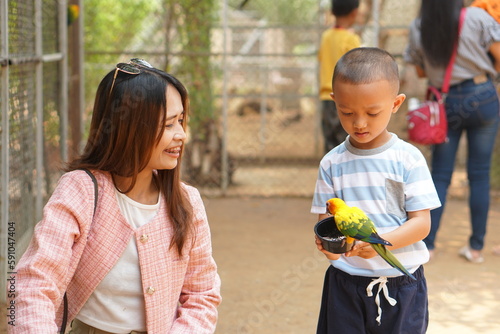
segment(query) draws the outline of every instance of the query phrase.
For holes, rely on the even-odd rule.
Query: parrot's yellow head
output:
[[[333,215],[335,215],[337,211],[337,210],[346,205],[344,201],[342,199],[338,198],[330,198],[326,203],[327,212]]]

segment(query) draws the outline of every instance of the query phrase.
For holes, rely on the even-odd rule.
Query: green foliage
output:
[[[124,48],[134,37],[141,30],[144,20],[150,17],[151,13],[159,7],[159,1],[143,0],[123,0],[119,1],[111,0],[85,0],[85,47],[88,49],[104,51],[106,50],[113,51]]]
[[[165,24],[159,26],[167,30],[171,27],[176,33],[172,35],[167,32],[155,31],[156,37],[163,34],[167,37],[156,48],[156,52],[166,50],[179,50],[185,55],[175,62],[175,68],[171,68],[171,63],[167,62],[166,70],[171,72],[183,82],[190,92],[191,107],[192,111],[190,125],[194,133],[202,133],[196,130],[217,116],[214,113],[212,87],[213,73],[209,54],[211,45],[210,38],[211,29],[215,20],[216,6],[217,0],[85,0],[85,49],[92,52],[86,55],[86,63],[94,67],[86,69],[86,90],[89,100],[93,99],[93,95],[99,82],[111,67],[104,68],[103,64],[114,64],[120,61],[125,61],[117,56],[116,51],[126,50],[138,35],[144,32],[144,27],[152,20],[165,21]],[[173,57],[167,54],[168,59]]]
[[[151,18],[152,14],[161,9],[161,0],[85,0],[84,10],[85,12],[84,18],[85,22],[84,31],[84,49],[91,52],[85,56],[86,69],[85,88],[88,102],[93,100],[97,86],[103,77],[112,67],[107,64],[115,64],[120,61],[124,61],[115,52],[127,49],[132,40],[142,31],[145,21]],[[104,52],[110,52],[108,55]],[[102,65],[106,64],[106,68]]]
[[[177,30],[179,39],[183,52],[187,55],[181,59],[180,65],[176,68],[176,75],[183,80],[190,93],[190,101],[191,115],[189,121],[193,136],[197,139],[205,139],[206,135],[207,125],[216,118],[214,111],[213,90],[212,88],[214,73],[209,55],[211,51],[211,30],[215,21],[216,4],[216,0],[177,0],[178,12],[177,21]]]

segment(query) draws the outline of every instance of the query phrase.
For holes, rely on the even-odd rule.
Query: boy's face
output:
[[[342,82],[335,82],[333,89],[332,98],[336,104],[340,121],[344,129],[350,136],[350,142],[354,147],[362,149],[370,149],[380,147],[390,139],[390,135],[387,129],[388,124],[393,113],[397,111],[405,99],[405,94],[397,94],[397,87],[386,80],[381,80],[367,84],[358,84],[358,85]]]

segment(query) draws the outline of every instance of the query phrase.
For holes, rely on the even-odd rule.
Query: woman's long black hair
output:
[[[184,129],[189,115],[189,102],[188,93],[184,85],[172,75],[156,69],[141,68],[141,74],[129,74],[114,70],[110,71],[102,80],[97,90],[88,141],[82,154],[68,164],[67,171],[84,168],[105,171],[115,175],[131,177],[132,181],[129,189],[121,189],[125,193],[131,190],[135,184],[138,173],[146,167],[152,153],[153,148],[160,142],[166,120],[166,89],[176,89],[181,97],[185,115]],[[173,223],[174,235],[170,245],[176,247],[180,255],[187,237],[193,228],[192,219],[192,208],[186,193],[181,186],[180,177],[181,157],[179,157],[178,164],[174,169],[166,170],[158,170],[155,179],[167,203],[166,210]]]
[[[451,57],[456,39],[458,38],[458,27],[461,8],[463,7],[463,0],[422,0],[420,13],[421,21],[421,41],[425,56],[432,65],[442,67],[446,67]]]

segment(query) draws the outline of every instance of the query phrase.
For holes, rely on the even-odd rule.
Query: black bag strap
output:
[[[68,318],[68,305],[67,294],[65,293],[63,298],[64,304],[63,317],[61,327],[60,334],[64,334],[66,331],[67,322]],[[98,186],[97,181],[94,175],[88,169],[82,168],[90,177],[92,179],[94,186],[94,205],[93,216],[95,216],[96,206],[97,208],[98,194]]]

